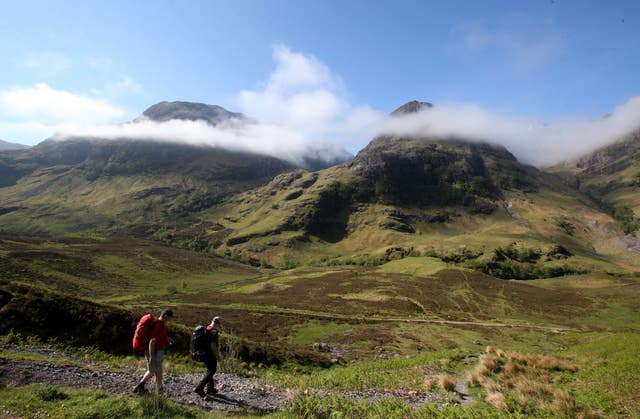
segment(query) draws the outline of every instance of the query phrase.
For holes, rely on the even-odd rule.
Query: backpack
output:
[[[190,343],[190,350],[192,358],[196,361],[200,362],[204,361],[205,357],[210,351],[209,333],[204,326],[200,325],[193,330]]]
[[[132,342],[132,346],[135,353],[139,354],[143,354],[148,347],[151,336],[151,333],[155,325],[155,320],[156,320],[152,314],[147,314],[142,316],[137,325],[134,334]]]

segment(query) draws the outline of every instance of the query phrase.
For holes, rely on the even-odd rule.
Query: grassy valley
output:
[[[330,412],[347,417],[635,417],[640,413],[640,400],[633,389],[640,367],[633,354],[640,335],[640,269],[637,240],[617,212],[623,189],[595,196],[593,192],[601,180],[591,168],[577,175],[556,168],[550,173],[519,163],[508,150],[489,144],[427,138],[377,137],[351,161],[315,171],[298,168],[279,159],[217,149],[147,141],[82,139],[44,142],[30,149],[0,153],[0,224],[0,410],[16,416],[109,414],[201,417],[229,408],[246,416],[269,414],[279,417],[328,417]],[[120,395],[144,366],[127,352],[137,317],[167,307],[173,308],[177,316],[170,326],[176,341],[168,358],[169,393],[165,399],[131,399]],[[230,394],[246,396],[252,403],[211,406],[186,394],[201,367],[186,356],[192,326],[208,322],[214,314],[224,319],[222,371]],[[216,108],[162,102],[145,113],[144,118],[206,119],[211,123],[230,116]],[[65,381],[23,372],[43,365],[56,371],[51,377],[83,377]],[[104,378],[107,389],[96,397],[87,393],[95,373]],[[635,161],[624,160],[624,177],[638,167]],[[428,104],[406,104],[407,113]],[[623,204],[635,209],[632,198]]]
[[[309,267],[284,270],[253,267],[200,252],[179,250],[143,240],[116,239],[96,240],[62,240],[3,237],[1,248],[4,283],[1,313],[3,332],[38,336],[42,341],[52,337],[18,319],[46,315],[33,307],[46,307],[54,302],[61,309],[78,313],[78,304],[106,304],[114,309],[83,309],[87,319],[104,319],[112,330],[132,329],[136,315],[168,306],[175,308],[178,323],[171,326],[178,341],[173,360],[174,368],[192,370],[198,367],[186,361],[179,348],[185,348],[189,327],[204,322],[214,314],[224,317],[229,357],[266,382],[313,393],[318,390],[334,392],[336,398],[319,401],[301,396],[292,409],[348,408],[363,412],[383,408],[382,404],[352,405],[340,395],[346,391],[388,391],[407,395],[441,392],[441,397],[455,397],[455,393],[439,389],[438,378],[443,375],[465,382],[487,344],[505,351],[551,355],[575,363],[578,371],[567,374],[555,386],[574,395],[581,409],[591,409],[610,416],[636,413],[640,402],[631,390],[632,381],[623,377],[638,369],[623,348],[632,344],[638,333],[637,313],[640,278],[601,273],[580,274],[522,282],[498,279],[433,257],[413,256],[372,267],[350,266]],[[471,387],[477,405],[469,412],[501,412],[483,399],[491,392]],[[128,345],[127,330],[121,339],[88,342],[109,353],[120,353],[116,341]],[[508,412],[538,412],[514,399],[504,403]],[[58,333],[58,341],[74,345],[81,343],[66,339],[64,333]],[[120,324],[104,314],[113,315],[127,313]],[[79,298],[78,302],[61,303],[60,291],[68,298]],[[621,377],[616,388],[609,386],[612,375]],[[110,361],[111,365],[131,363],[124,358]],[[455,416],[455,412],[446,409],[440,413]]]

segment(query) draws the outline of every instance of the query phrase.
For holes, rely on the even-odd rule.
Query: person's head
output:
[[[159,319],[163,321],[166,321],[173,318],[173,311],[170,309],[164,309],[161,313]]]
[[[221,322],[220,317],[216,316],[212,319],[211,324],[211,326],[215,328],[217,329],[215,330],[220,330],[221,326]]]

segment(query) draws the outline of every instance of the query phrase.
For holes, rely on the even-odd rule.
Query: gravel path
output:
[[[199,406],[207,410],[236,411],[247,409],[262,411],[272,411],[282,409],[290,398],[286,390],[270,386],[263,386],[256,379],[227,374],[216,374],[220,394],[205,400],[191,392],[201,377],[197,373],[164,377],[165,396],[183,405]],[[102,390],[112,393],[131,395],[133,387],[140,377],[123,373],[95,370],[87,368],[40,361],[8,361],[0,359],[1,378],[3,382],[18,385],[37,383]],[[146,386],[151,390],[154,386],[150,381]]]
[[[455,390],[458,394],[460,399],[460,405],[464,406],[473,402],[474,400],[470,394],[466,383],[466,379],[462,379],[456,382]]]
[[[52,358],[52,362],[27,360],[11,361],[0,359],[0,383],[16,385],[25,385],[36,383],[103,390],[108,392],[133,396],[132,390],[139,380],[140,375],[109,371],[109,369],[97,362],[92,362],[45,347],[8,345],[2,344],[0,348],[6,351],[43,355]],[[206,410],[237,411],[247,409],[266,412],[282,409],[296,393],[286,389],[261,384],[258,379],[231,374],[217,373],[215,377],[219,394],[204,400],[192,392],[194,388],[201,378],[201,374],[168,375],[164,377],[165,396],[183,405],[199,406]],[[147,382],[147,389],[154,390],[154,379]]]
[[[40,354],[52,358],[52,362],[41,360],[8,360],[0,357],[0,384],[18,386],[36,383],[101,390],[116,394],[133,396],[132,390],[139,379],[139,375],[111,371],[99,362],[88,362],[84,359],[65,354],[46,347],[20,346],[1,344],[0,349],[5,351]],[[282,410],[300,391],[262,383],[256,378],[231,374],[219,373],[215,375],[219,393],[204,400],[192,392],[195,386],[201,378],[201,374],[191,374],[169,375],[164,377],[164,396],[182,405],[197,406],[206,410],[225,411],[235,411],[250,410],[264,412]],[[363,392],[344,392],[336,394],[352,399],[372,401],[393,398],[400,399],[414,407],[419,407],[435,402],[442,402],[441,396],[435,393],[420,393],[408,390],[391,391],[371,389]],[[322,390],[314,390],[309,393],[321,396],[329,396],[334,393]],[[153,379],[146,384],[149,390],[153,390]]]

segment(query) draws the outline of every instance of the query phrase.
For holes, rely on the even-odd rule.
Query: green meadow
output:
[[[26,287],[33,300],[36,290],[46,296],[59,294],[135,314],[171,307],[176,311],[175,332],[186,337],[189,329],[219,314],[224,320],[230,361],[225,368],[259,377],[265,382],[301,391],[287,410],[277,414],[287,417],[319,417],[329,411],[348,416],[482,417],[486,415],[556,417],[551,407],[507,397],[501,409],[486,401],[488,393],[483,387],[471,389],[475,402],[463,407],[410,407],[400,400],[356,401],[344,397],[345,392],[387,391],[396,394],[437,393],[442,400],[457,400],[457,394],[439,386],[439,376],[466,382],[487,346],[517,353],[545,355],[574,363],[577,371],[562,373],[553,385],[570,395],[581,411],[603,416],[634,417],[640,413],[640,400],[635,391],[635,377],[640,376],[640,364],[635,356],[640,328],[640,277],[603,271],[524,281],[498,279],[467,267],[464,263],[446,262],[436,256],[409,256],[374,266],[337,265],[281,269],[254,267],[212,254],[169,247],[157,242],[138,239],[47,239],[2,236],[0,243],[0,261],[3,271],[3,312],[19,313],[22,308],[11,303],[17,285]],[[0,391],[3,408],[31,418],[48,411],[55,417],[89,415],[95,411],[107,416],[137,415],[149,408],[142,402],[106,394],[98,395],[74,389],[32,389],[7,388]],[[113,368],[132,362],[125,356],[110,354],[108,346],[94,352]],[[67,395],[64,410],[56,410],[37,394],[59,391]],[[193,371],[196,366],[177,350],[170,358],[175,371]],[[199,417],[206,413],[167,404],[161,414]],[[25,327],[14,316],[2,325],[4,336]],[[264,347],[259,358],[252,350],[232,350],[235,343],[246,348]],[[324,390],[330,397],[315,398],[313,390]],[[2,351],[0,358],[9,360],[16,356]]]

